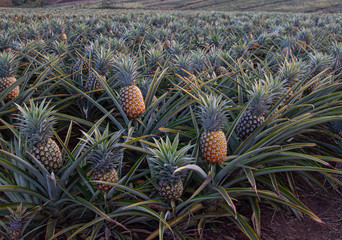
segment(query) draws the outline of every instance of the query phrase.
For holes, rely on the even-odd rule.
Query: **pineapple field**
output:
[[[306,189],[319,189],[326,195],[340,193],[342,182],[342,79],[342,16],[338,14],[243,13],[207,12],[103,10],[50,8],[46,9],[2,9],[0,21],[0,177],[1,239],[213,239],[207,233],[228,222],[242,239],[265,239],[263,218],[265,206],[325,226],[326,222],[301,200]]]

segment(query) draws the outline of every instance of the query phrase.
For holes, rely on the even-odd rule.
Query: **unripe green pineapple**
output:
[[[117,80],[121,83],[122,87],[119,93],[120,102],[123,109],[129,118],[133,119],[141,115],[145,110],[145,105],[144,98],[140,89],[136,85],[137,78],[138,74],[137,70],[138,68],[137,62],[132,58],[128,56],[119,56],[115,61],[115,68],[116,76]]]
[[[31,98],[30,103],[30,108],[25,105],[23,107],[17,106],[21,114],[18,118],[21,121],[19,125],[21,130],[22,135],[24,136],[27,143],[29,152],[46,168],[48,172],[57,172],[62,165],[62,158],[59,146],[57,144],[51,137],[53,136],[53,126],[55,122],[53,107],[49,107],[49,103],[45,104],[45,98],[40,105],[35,105]]]
[[[119,147],[122,146],[118,143],[123,131],[115,132],[112,136],[109,132],[109,128],[108,125],[102,134],[97,127],[94,131],[94,136],[91,136],[84,132],[83,133],[86,138],[85,143],[86,149],[92,148],[87,157],[87,161],[91,164],[93,172],[93,181],[100,181],[112,183],[117,183],[119,179],[118,174],[116,170],[117,164],[122,156],[122,148]],[[102,191],[107,191],[111,189],[110,185],[96,182],[95,185],[96,188]]]
[[[89,60],[93,58],[94,48],[95,50],[95,44],[91,43],[91,44],[85,47],[85,50],[83,56],[85,58],[78,59],[76,63],[74,64],[73,69],[73,74],[77,74],[82,73],[83,75],[87,75],[90,71]]]
[[[217,96],[211,94],[200,97],[201,102],[200,109],[201,111],[200,116],[202,124],[204,131],[201,136],[200,141],[200,147],[203,158],[210,164],[218,164],[223,162],[227,155],[227,142],[226,137],[224,133],[221,128],[223,124],[226,119],[226,110],[223,108],[226,107],[227,102],[222,100],[222,96],[217,97]]]
[[[179,140],[179,136],[177,135],[172,143],[167,136],[166,141],[162,140],[159,141],[155,140],[157,147],[148,149],[152,152],[152,156],[150,159],[153,164],[153,166],[155,173],[158,177],[158,184],[159,188],[158,190],[160,194],[163,199],[169,202],[178,200],[181,196],[183,192],[183,179],[185,176],[185,172],[181,171],[177,172],[173,174],[175,170],[179,168],[193,163],[195,160],[187,155],[187,151],[193,147],[193,145],[187,145],[178,150]]]
[[[22,207],[22,204],[20,204],[14,212],[11,208],[7,208],[10,214],[11,215],[5,216],[9,221],[8,226],[9,224],[9,234],[12,239],[18,239],[21,237],[22,231],[24,226],[27,221],[27,219],[31,213],[26,211],[28,210],[27,209]]]
[[[2,52],[4,53],[0,53],[0,93],[4,91],[10,86],[16,82],[15,74],[17,70],[18,62],[14,53],[10,52]],[[19,94],[19,86],[17,86],[13,89],[12,89],[4,99],[6,101],[10,101],[17,97]]]
[[[107,74],[109,73],[109,69],[114,65],[114,56],[112,52],[101,47],[99,50],[95,50],[94,53],[94,69],[97,73],[92,72],[86,81],[85,86],[87,90],[99,90],[103,89],[100,83],[97,79],[97,74],[103,79],[101,80],[106,81]]]
[[[269,86],[265,85],[261,80],[252,85],[251,89],[247,91],[249,101],[250,101],[249,107],[247,109],[242,115],[239,120],[236,126],[237,135],[240,139],[244,140],[251,134],[261,125],[262,125],[265,120],[264,116],[269,107],[269,104],[273,102],[272,90]]]

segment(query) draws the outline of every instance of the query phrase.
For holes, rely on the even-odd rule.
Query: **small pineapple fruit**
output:
[[[67,40],[67,36],[64,32],[60,37],[61,42],[62,41],[66,41]]]
[[[325,54],[320,52],[314,51],[314,52],[309,54],[309,71],[311,72],[309,76],[307,77],[306,82],[306,83],[313,79],[316,76],[322,72],[325,71],[319,78],[317,77],[315,81],[311,83],[309,87],[308,88],[304,90],[304,95],[307,95],[315,90],[320,80],[327,76],[329,74],[332,61],[331,57]]]
[[[301,30],[300,30],[297,35],[296,50],[296,52],[300,53],[304,53],[307,48],[307,45],[309,45],[312,39],[313,38],[312,33],[305,29]]]
[[[108,125],[102,134],[96,127],[94,130],[94,136],[91,136],[84,132],[83,133],[86,137],[85,141],[85,145],[87,149],[92,148],[87,156],[87,161],[91,164],[93,172],[93,181],[100,181],[112,183],[117,183],[119,179],[118,174],[116,170],[117,164],[122,156],[122,148],[119,147],[122,146],[118,143],[123,131],[119,131],[114,133],[113,135],[109,133],[109,128]],[[96,188],[102,191],[106,191],[110,190],[111,186],[107,184],[99,183],[95,183]]]
[[[85,47],[85,50],[83,55],[84,57],[84,59],[82,58],[77,61],[73,67],[73,73],[75,74],[82,73],[83,75],[87,75],[90,71],[89,60],[93,57],[94,49],[95,46],[92,42],[91,44]]]
[[[183,192],[183,180],[185,176],[185,173],[180,171],[174,174],[174,171],[179,168],[194,163],[194,159],[187,155],[187,151],[193,147],[193,145],[187,145],[178,150],[177,150],[179,143],[179,136],[177,135],[172,144],[168,136],[165,141],[161,140],[159,141],[155,140],[157,147],[155,148],[149,148],[152,154],[151,160],[155,173],[158,177],[159,193],[163,199],[169,202],[178,200],[181,196]]]
[[[144,98],[140,89],[136,85],[137,78],[138,74],[137,70],[138,68],[137,62],[132,58],[128,56],[119,56],[115,61],[115,67],[116,77],[118,81],[122,84],[122,88],[120,89],[119,96],[120,102],[123,109],[129,118],[133,119],[141,115],[145,110],[145,105]]]
[[[16,82],[15,74],[17,70],[17,68],[18,62],[15,55],[11,52],[2,52],[4,53],[0,53],[0,93],[4,91],[10,86],[14,83]],[[10,101],[17,97],[19,94],[19,86],[17,86],[13,89],[12,89],[4,99],[6,101]]]
[[[204,131],[201,136],[200,141],[200,147],[203,158],[210,164],[219,164],[223,162],[227,155],[227,142],[226,137],[224,133],[221,128],[223,124],[226,119],[226,112],[223,107],[226,107],[227,102],[222,100],[222,96],[218,97],[214,95],[206,95],[200,98],[201,102],[200,109],[201,111],[200,116],[202,124]]]
[[[10,214],[10,215],[5,216],[9,221],[8,226],[9,224],[9,234],[12,239],[19,239],[21,236],[23,228],[27,221],[27,219],[31,213],[29,212],[27,212],[27,208],[23,208],[22,204],[20,204],[15,211],[9,208],[7,208]]]
[[[114,56],[112,52],[101,47],[99,50],[95,50],[94,53],[94,69],[97,73],[92,72],[86,81],[85,86],[87,90],[99,90],[103,89],[100,83],[97,79],[97,74],[100,76],[103,81],[106,81],[106,77],[109,72],[110,68],[114,65]]]
[[[243,113],[238,122],[236,126],[237,134],[240,139],[244,140],[258,128],[265,121],[264,116],[268,108],[270,103],[272,103],[272,91],[269,86],[265,85],[262,81],[260,81],[253,84],[251,89],[247,91],[248,98],[250,102],[248,109]]]
[[[29,151],[37,160],[41,162],[48,172],[57,172],[62,165],[62,158],[59,146],[57,144],[51,137],[53,136],[53,126],[55,122],[53,107],[49,107],[49,103],[45,104],[45,98],[40,105],[35,105],[31,98],[30,103],[30,109],[25,105],[21,107],[17,105],[18,108],[21,113],[17,118],[21,121],[19,124],[22,133],[25,138],[28,145]]]

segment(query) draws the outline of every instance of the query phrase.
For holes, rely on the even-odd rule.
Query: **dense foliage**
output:
[[[1,234],[7,239],[98,239],[111,236],[115,239],[161,238],[170,239],[196,239],[201,237],[205,228],[211,228],[219,221],[232,221],[251,239],[259,239],[261,234],[260,203],[291,212],[299,218],[306,214],[319,223],[324,223],[301,202],[298,184],[317,185],[326,190],[331,187],[337,190],[342,183],[334,176],[342,173],[334,168],[341,161],[342,119],[342,17],[338,15],[309,15],[206,12],[174,12],[166,14],[155,12],[122,12],[49,10],[38,13],[14,10],[1,15],[0,23],[0,122],[0,182]],[[249,212],[244,217],[239,210],[247,205]]]

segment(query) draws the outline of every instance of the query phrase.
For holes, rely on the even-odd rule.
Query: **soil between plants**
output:
[[[342,194],[335,191],[327,183],[323,183],[330,194],[317,187],[312,189],[305,185],[299,186],[300,193],[299,199],[315,214],[324,222],[324,225],[317,223],[305,214],[300,220],[291,212],[286,212],[283,210],[278,210],[273,208],[269,205],[261,204],[261,234],[260,238],[263,240],[342,240]],[[218,225],[216,230],[208,229],[204,231],[203,240],[249,240],[233,223],[229,222],[230,223]],[[342,164],[339,164],[336,169],[342,170]],[[334,176],[340,180],[342,180],[342,176]]]

